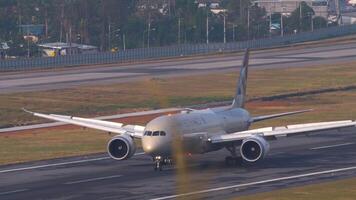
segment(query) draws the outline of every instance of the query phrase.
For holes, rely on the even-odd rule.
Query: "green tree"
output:
[[[299,32],[303,31],[307,31],[311,30],[311,20],[314,14],[315,14],[313,9],[309,6],[308,6],[306,2],[301,2],[299,7],[293,11],[289,17],[288,16],[284,22],[284,24],[285,30],[284,28],[285,33],[292,33],[296,30]]]

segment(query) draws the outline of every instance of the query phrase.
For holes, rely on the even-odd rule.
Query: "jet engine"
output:
[[[122,160],[127,159],[131,157],[135,154],[136,148],[136,146],[132,138],[128,135],[120,135],[114,137],[108,142],[107,149],[108,153],[110,156],[112,158],[116,160]]]
[[[259,136],[252,136],[248,138],[244,140],[243,140],[242,144],[240,148],[241,155],[244,160],[251,163],[256,162],[264,158],[269,151],[269,144],[263,137]]]

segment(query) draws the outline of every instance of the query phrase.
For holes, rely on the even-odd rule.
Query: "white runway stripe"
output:
[[[311,150],[313,150],[324,149],[337,147],[351,145],[356,143],[350,142],[349,143],[345,143],[333,145],[323,146],[311,148]]]
[[[209,189],[191,192],[182,194],[166,196],[152,199],[150,200],[161,200],[177,198],[190,196],[200,194],[225,190],[232,189],[236,189],[240,187],[244,187],[256,185],[269,183],[273,182],[289,180],[314,176],[339,172],[343,172],[352,170],[356,170],[356,165],[352,167],[335,169],[310,173],[303,174],[278,178],[265,180],[254,182],[242,184],[233,185],[222,187],[213,188]]]
[[[1,170],[0,173],[4,173],[15,172],[29,170],[45,168],[49,167],[62,166],[72,164],[76,164],[90,162],[103,160],[112,159],[109,157],[101,157],[99,158],[95,158],[91,159],[81,160],[67,162],[57,163],[42,165],[33,166],[20,168],[16,168],[4,170]],[[143,152],[139,153],[134,154],[136,155],[142,155],[145,153]]]
[[[123,176],[121,175],[114,175],[112,176],[102,177],[87,179],[75,181],[69,182],[64,183],[64,184],[69,185],[83,183],[98,181],[110,179],[121,177]]]
[[[1,192],[0,195],[7,195],[11,194],[18,193],[26,191],[28,191],[28,189],[19,189],[21,190],[16,190],[4,192]]]

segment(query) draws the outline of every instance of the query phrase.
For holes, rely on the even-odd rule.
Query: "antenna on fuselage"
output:
[[[233,108],[244,108],[245,101],[246,95],[247,78],[248,74],[249,53],[249,49],[246,49],[243,61],[241,71],[240,69],[240,74],[239,78],[237,82],[236,89],[236,93],[233,102],[231,106]]]

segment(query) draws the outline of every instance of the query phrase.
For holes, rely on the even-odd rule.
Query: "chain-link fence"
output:
[[[348,35],[356,33],[356,25],[347,25],[349,26],[332,27],[320,29],[311,32],[307,32],[291,35],[287,35],[283,37],[274,37],[240,42],[222,43],[198,44],[189,44],[164,47],[158,47],[135,49],[130,49],[123,51],[113,53],[107,52],[91,54],[85,54],[50,57],[25,58],[4,60],[0,61],[0,71],[13,71],[39,69],[46,69],[64,67],[70,67],[82,65],[104,64],[115,63],[131,62],[149,59],[184,56],[194,55],[218,52],[229,52],[241,50],[248,48],[263,48],[289,44],[316,40]]]

